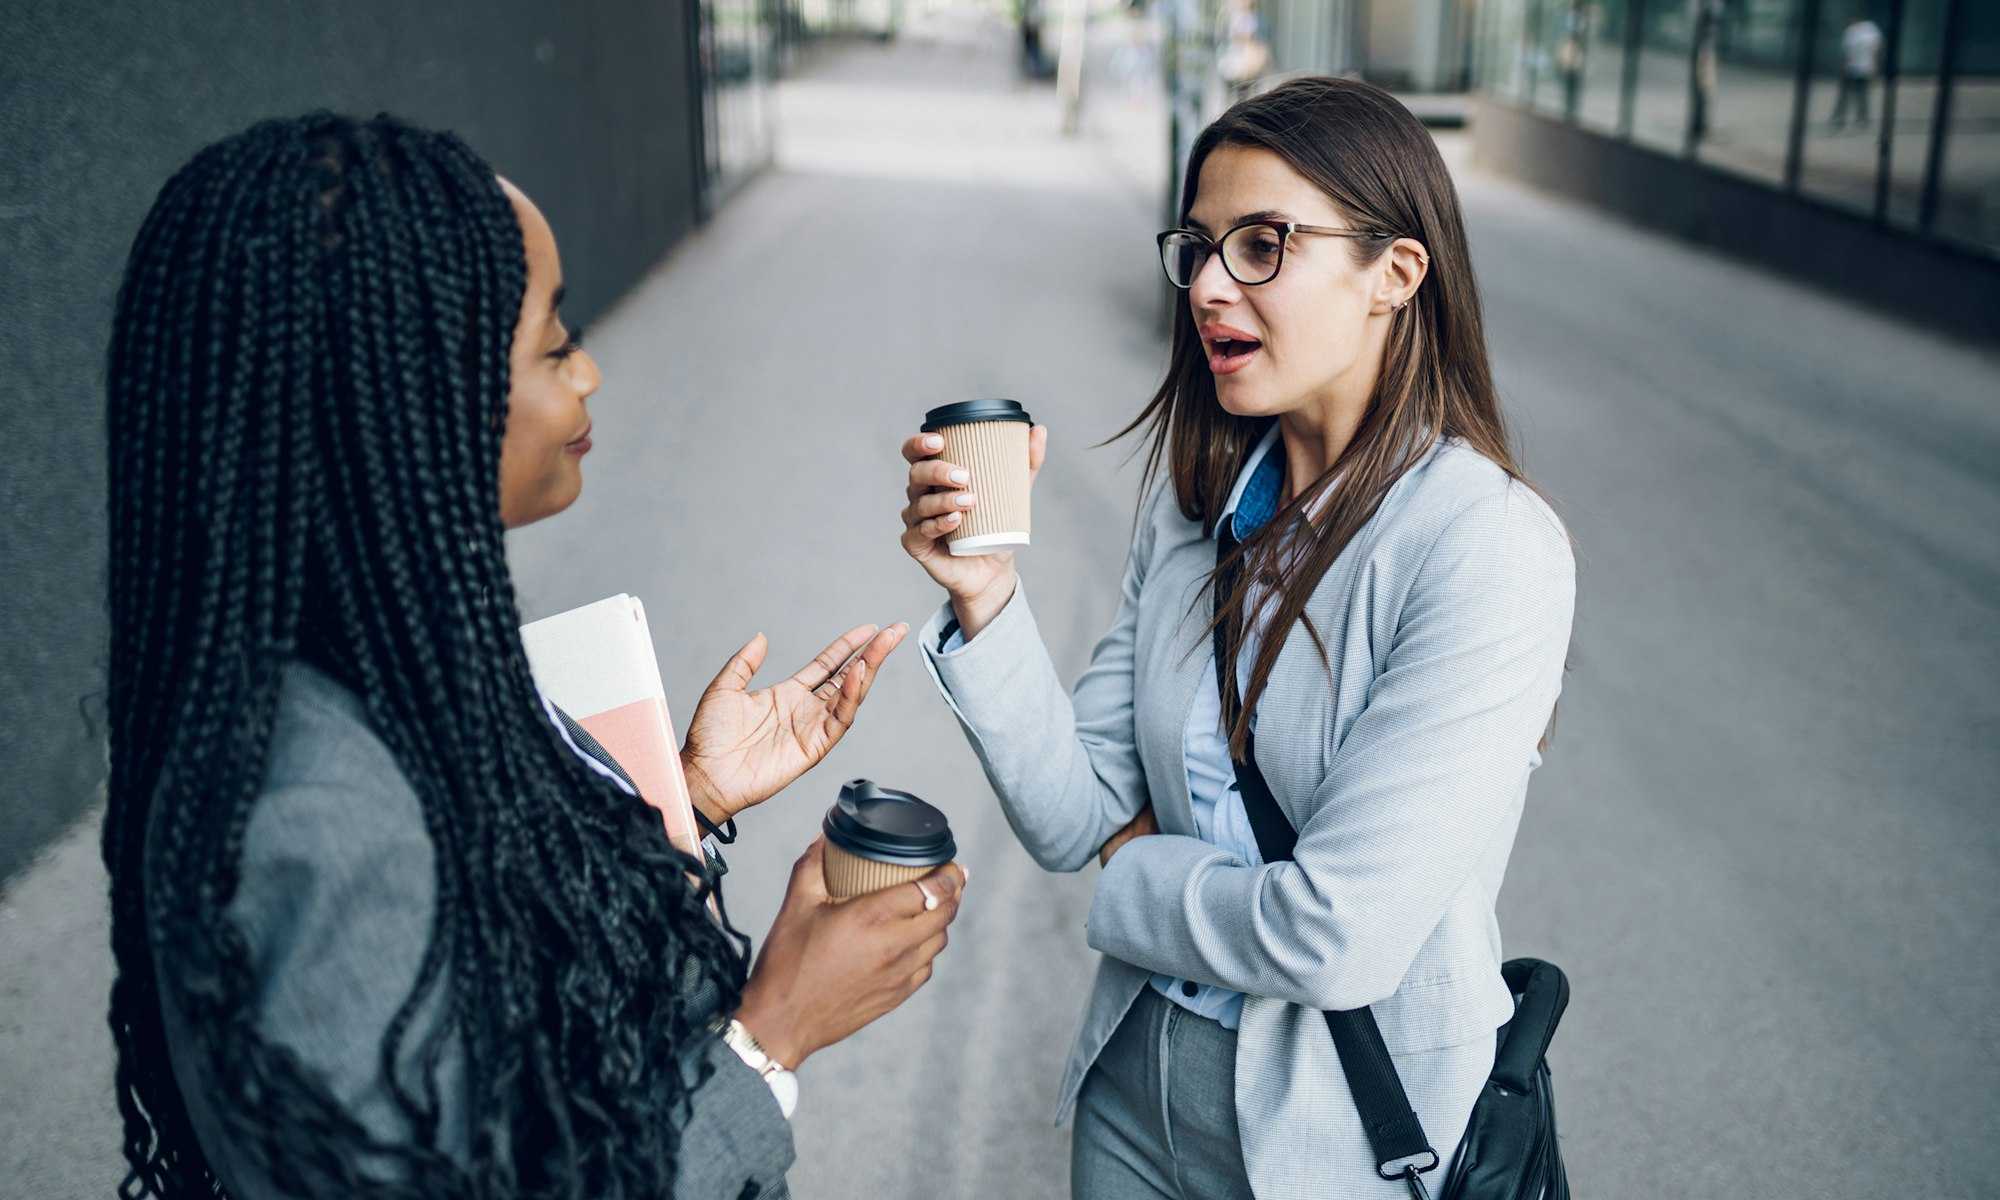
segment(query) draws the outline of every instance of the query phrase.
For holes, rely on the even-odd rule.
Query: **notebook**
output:
[[[620,594],[524,625],[521,632],[532,674],[544,694],[596,739],[633,780],[642,798],[661,812],[666,832],[674,844],[700,861],[700,834],[681,767],[678,744],[643,607],[636,597]]]

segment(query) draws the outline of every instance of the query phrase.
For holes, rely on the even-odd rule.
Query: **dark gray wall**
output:
[[[1668,154],[1604,136],[1482,96],[1471,116],[1474,161],[1481,166],[1614,211],[1628,219],[1724,250],[1922,324],[1972,340],[2000,343],[2000,259],[1880,226],[1867,218]]]
[[[102,359],[121,261],[156,190],[197,148],[261,118],[323,107],[366,114],[387,110],[422,124],[454,129],[541,204],[558,236],[576,314],[586,319],[622,291],[694,222],[698,181],[686,0],[341,0],[153,0],[113,3],[8,0],[0,17],[0,473],[0,845],[0,882],[12,876],[96,796],[102,776],[100,689],[104,652]]]

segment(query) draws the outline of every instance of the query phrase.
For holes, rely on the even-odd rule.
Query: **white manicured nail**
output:
[[[955,469],[950,472],[949,477],[952,482],[962,484],[970,483],[970,476],[968,471],[964,469]]]

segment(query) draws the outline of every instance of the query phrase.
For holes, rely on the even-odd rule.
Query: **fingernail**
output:
[[[962,484],[969,483],[970,479],[969,471],[963,469],[955,469],[950,472],[949,477],[952,482]]]
[[[941,436],[931,435],[924,438],[924,444],[927,449],[941,449],[943,444]]]
[[[949,525],[956,525],[960,519],[960,513],[953,512],[945,514],[941,518],[943,522]]]
[[[967,492],[959,494],[956,498],[956,503],[962,507],[970,507],[975,503],[977,498],[974,493]]]

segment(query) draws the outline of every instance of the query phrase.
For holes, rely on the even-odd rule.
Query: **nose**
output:
[[[571,366],[571,382],[583,398],[587,399],[598,390],[602,382],[601,373],[594,359],[588,351],[579,348],[571,356],[569,362]]]
[[[1241,300],[1240,286],[1228,273],[1223,265],[1221,252],[1218,248],[1211,253],[1198,271],[1188,290],[1189,302],[1198,316],[1203,310],[1217,310],[1226,308]]]

